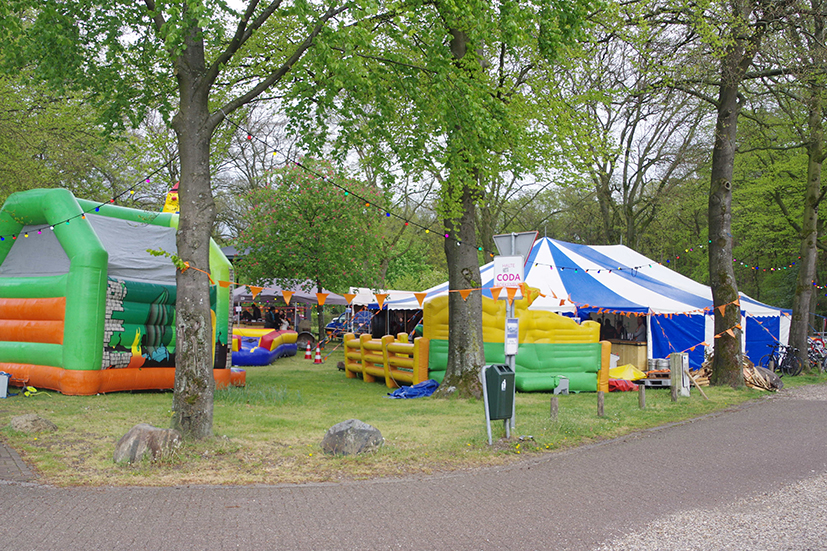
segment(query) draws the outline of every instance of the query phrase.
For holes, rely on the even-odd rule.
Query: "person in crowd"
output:
[[[249,309],[250,308],[243,308],[243,309],[240,316],[240,321],[243,322],[248,322],[252,321],[252,315]]]
[[[646,342],[646,318],[643,316],[637,316],[637,328],[632,337],[632,340],[639,342]]]
[[[602,331],[601,340],[605,340],[618,339],[617,331],[611,323],[609,319],[604,316],[602,326]]]
[[[278,322],[277,315],[273,306],[266,309],[264,317],[264,328],[275,329],[278,327]]]
[[[621,317],[618,317],[616,322],[615,329],[617,335],[615,339],[623,340],[627,340],[627,336],[623,321]]]
[[[258,305],[254,303],[252,305],[252,321],[258,321],[260,320],[262,316],[261,311]]]

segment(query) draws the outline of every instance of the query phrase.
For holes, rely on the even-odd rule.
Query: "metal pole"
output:
[[[515,431],[516,425],[516,389],[515,392],[515,396],[512,402],[512,414],[509,421],[511,429]],[[515,387],[516,385],[516,363],[514,355],[508,355],[506,358],[506,363],[513,373],[515,373]],[[513,301],[506,299],[507,307],[506,319],[513,318],[514,316],[514,308]],[[510,254],[511,256],[515,255],[516,243],[516,235],[513,231],[511,234],[511,247]]]

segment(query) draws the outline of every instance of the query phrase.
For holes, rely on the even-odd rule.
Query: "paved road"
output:
[[[358,483],[225,487],[123,488],[56,488],[23,482],[0,482],[0,548],[7,550],[91,550],[351,549],[484,550],[519,549],[594,550],[615,539],[642,533],[656,521],[691,510],[711,510],[823,480],[827,471],[827,388],[821,386],[795,390],[715,415],[509,466],[442,476]],[[777,549],[824,549],[827,545],[802,540],[798,546],[779,534]],[[705,545],[678,548],[719,549],[714,539]],[[778,510],[780,516],[793,516],[796,511]],[[756,548],[745,542],[743,549]],[[649,548],[677,548],[656,545]]]

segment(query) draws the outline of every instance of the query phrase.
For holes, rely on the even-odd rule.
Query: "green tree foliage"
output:
[[[292,164],[272,172],[271,185],[250,191],[247,200],[249,209],[244,216],[246,227],[236,243],[237,249],[245,253],[239,265],[239,276],[246,281],[265,284],[274,279],[280,284],[290,286],[298,282],[319,293],[324,288],[341,292],[351,286],[368,286],[376,280],[378,268],[377,245],[377,230],[385,217],[366,204],[382,198],[378,192],[357,181],[336,175],[329,163],[305,159],[300,165]],[[319,335],[324,333],[323,308],[319,307]]]
[[[534,109],[541,97],[530,92],[537,67],[551,62],[562,45],[582,37],[583,22],[595,3],[588,0],[562,3],[543,0],[528,2],[467,0],[462,2],[438,2],[404,5],[350,28],[351,38],[346,42],[327,41],[304,78],[294,89],[294,119],[305,124],[303,131],[320,151],[326,143],[328,123],[335,113],[337,125],[334,141],[341,156],[355,146],[370,142],[373,166],[391,180],[393,170],[400,169],[409,175],[430,174],[440,181],[440,197],[436,206],[447,235],[444,244],[451,289],[480,287],[478,247],[476,241],[476,206],[506,171],[517,177],[532,167],[543,164],[553,124],[545,110]],[[452,293],[450,304],[451,334],[445,388],[463,395],[480,394],[478,371],[482,365],[481,298],[476,292],[466,301]]]
[[[212,370],[212,339],[208,296],[209,242],[216,215],[211,183],[210,149],[214,133],[227,116],[253,101],[285,77],[313,45],[315,40],[332,19],[353,8],[354,18],[361,13],[353,4],[300,2],[282,6],[281,0],[266,1],[248,0],[240,11],[220,0],[189,0],[120,2],[116,0],[10,0],[0,4],[0,69],[10,74],[31,67],[32,74],[55,89],[88,91],[87,99],[99,108],[101,124],[110,129],[139,125],[151,110],[159,111],[175,132],[180,165],[178,255],[197,269],[179,273],[176,303],[178,348],[172,424],[189,437],[202,438],[212,434],[214,380]]]

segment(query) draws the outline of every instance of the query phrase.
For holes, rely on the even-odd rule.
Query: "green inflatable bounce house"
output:
[[[175,320],[176,268],[167,257],[150,255],[148,249],[176,252],[177,214],[151,212],[78,199],[65,189],[36,189],[11,195],[0,212],[0,370],[11,374],[11,383],[51,389],[67,394],[83,395],[126,390],[171,389],[174,385],[176,329]],[[243,372],[235,373],[229,367],[230,314],[229,303],[230,264],[215,242],[210,243],[210,270],[212,280],[223,285],[211,285],[210,296],[214,327],[214,371],[217,385],[243,384]]]

